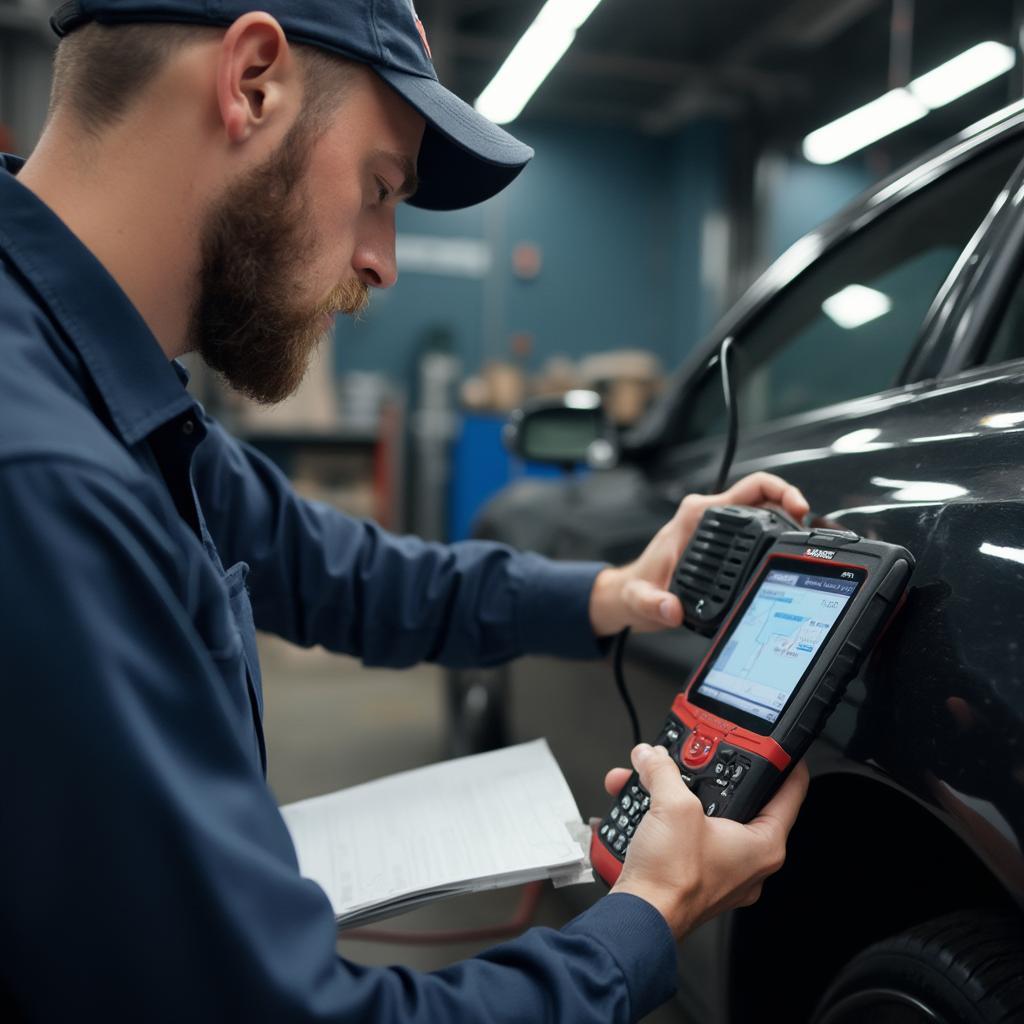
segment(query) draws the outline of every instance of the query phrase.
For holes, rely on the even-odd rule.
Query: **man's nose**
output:
[[[354,268],[360,280],[370,288],[389,288],[395,284],[398,276],[395,252],[395,233],[393,228],[367,239],[358,246],[354,255]]]

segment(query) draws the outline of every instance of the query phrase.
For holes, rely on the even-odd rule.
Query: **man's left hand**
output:
[[[591,593],[589,608],[591,623],[597,636],[610,636],[628,627],[642,633],[681,626],[683,613],[679,599],[667,590],[678,561],[705,511],[716,505],[777,506],[798,522],[810,511],[808,503],[800,491],[777,476],[762,471],[746,476],[720,495],[689,495],[683,499],[672,519],[661,528],[637,560],[626,566],[602,570],[597,576]]]

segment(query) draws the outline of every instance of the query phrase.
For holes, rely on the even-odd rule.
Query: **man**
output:
[[[273,0],[269,13],[247,9],[246,0],[71,0],[53,18],[61,34],[50,119],[28,163],[7,158],[0,179],[0,462],[2,761],[0,1012],[5,1020],[200,1021],[623,1021],[639,1018],[673,991],[675,938],[719,911],[756,900],[763,878],[778,868],[807,780],[801,768],[752,825],[706,819],[663,751],[638,746],[632,757],[653,800],[614,892],[560,931],[536,929],[477,958],[429,975],[357,966],[335,956],[333,915],[321,890],[299,876],[292,846],[263,777],[262,702],[253,624],[297,642],[356,654],[369,664],[487,664],[530,652],[593,657],[619,629],[678,626],[682,609],[664,587],[704,507],[713,500],[781,504],[797,517],[808,509],[798,492],[766,474],[748,478],[717,498],[688,498],[633,566],[558,564],[491,544],[433,545],[395,536],[298,498],[269,463],[231,438],[189,397],[174,358],[195,349],[237,389],[268,403],[289,394],[335,313],[361,310],[368,289],[394,284],[394,206],[405,197],[438,209],[474,203],[505,187],[531,152],[445,92],[434,77],[422,28],[404,0]],[[608,775],[610,792],[622,785],[625,768]]]

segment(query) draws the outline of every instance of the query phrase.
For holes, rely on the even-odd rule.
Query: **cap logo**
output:
[[[428,58],[432,61],[432,55],[423,23],[422,22],[416,12],[412,0],[409,0],[409,8],[422,44]]]

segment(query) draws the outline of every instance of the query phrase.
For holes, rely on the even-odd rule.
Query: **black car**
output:
[[[620,439],[616,466],[554,483],[525,480],[506,489],[484,509],[476,534],[564,558],[596,558],[621,563],[635,556],[686,493],[711,491],[722,456],[726,420],[716,356],[726,337],[734,341],[740,433],[730,480],[764,468],[801,487],[816,517],[910,549],[918,559],[906,606],[848,692],[808,757],[813,782],[784,867],[756,906],[716,920],[687,939],[682,952],[679,1018],[707,1024],[747,1021],[1024,1021],[1024,853],[1024,116],[1021,103],[975,126],[877,186],[781,256],[691,355],[645,418]],[[607,666],[530,659],[498,673],[462,675],[451,680],[454,720],[464,746],[547,736],[586,816],[605,813],[602,772],[626,759],[632,736]],[[630,640],[626,665],[644,731],[651,738],[709,642],[684,629]],[[591,886],[572,893],[580,901],[600,894]]]

